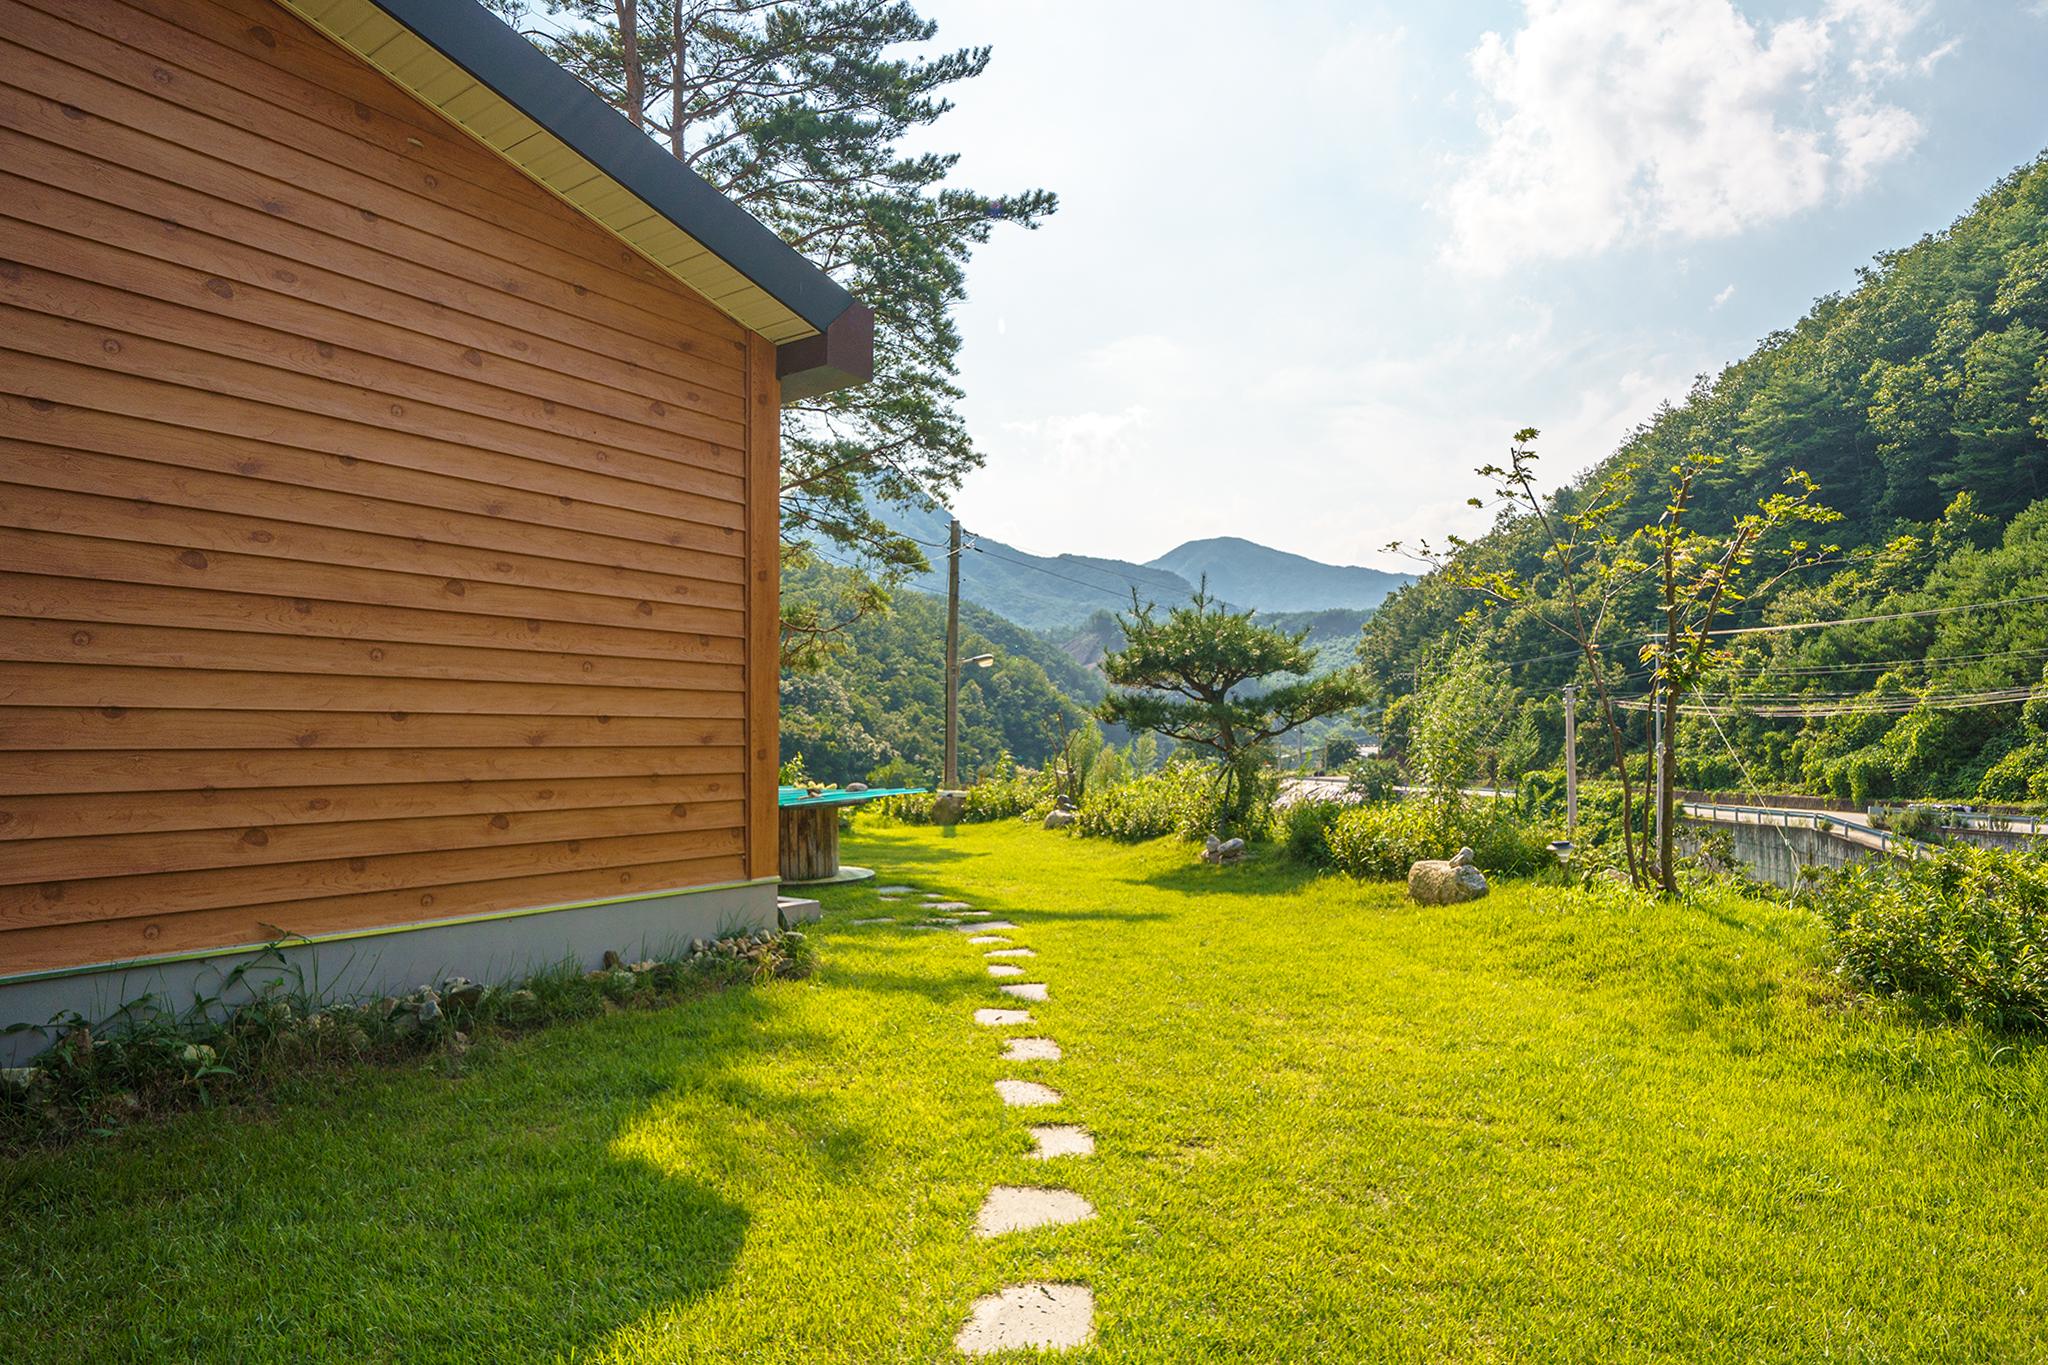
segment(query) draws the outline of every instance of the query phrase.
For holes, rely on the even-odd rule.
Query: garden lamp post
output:
[[[960,670],[962,666],[989,668],[995,663],[995,656],[991,653],[981,653],[962,660],[949,659],[947,668],[943,789],[954,790],[959,787],[957,766],[958,698]]]

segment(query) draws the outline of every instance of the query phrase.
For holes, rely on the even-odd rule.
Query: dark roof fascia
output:
[[[857,302],[818,335],[784,343],[777,348],[777,371],[781,384],[781,402],[785,404],[868,382],[873,374],[873,313],[867,306]]]
[[[639,128],[475,0],[372,0],[383,11],[567,145],[824,335],[856,302],[848,292],[776,234],[653,142]]]

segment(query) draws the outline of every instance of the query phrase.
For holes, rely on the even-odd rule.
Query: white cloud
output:
[[[1726,304],[1737,292],[1737,287],[1734,283],[1730,283],[1716,293],[1710,306],[1712,310],[1717,310]]]
[[[1878,87],[1904,69],[1901,51],[1922,20],[1921,8],[1898,0],[1830,0],[1822,15],[1758,26],[1726,0],[1525,0],[1525,24],[1510,37],[1487,32],[1469,58],[1482,98],[1483,149],[1460,164],[1440,204],[1450,222],[1445,257],[1476,274],[1495,274],[1518,262],[1592,255],[1628,240],[1721,238],[1810,209],[1832,193],[1854,193],[1881,166],[1915,146],[1921,127],[1909,111],[1877,99]]]

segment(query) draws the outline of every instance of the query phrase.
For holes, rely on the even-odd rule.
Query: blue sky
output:
[[[988,191],[1043,184],[1062,194],[1062,211],[1037,234],[1000,233],[972,267],[963,371],[969,421],[989,460],[956,501],[970,528],[1044,554],[1070,550],[1144,560],[1193,537],[1234,533],[1330,561],[1405,567],[1384,544],[1477,529],[1472,467],[1498,457],[1515,427],[1537,425],[1549,472],[1560,480],[1610,452],[1633,424],[1804,311],[1816,294],[1848,288],[1872,254],[1946,225],[1995,179],[2048,145],[2048,4],[1886,0],[1564,0],[1442,4],[1016,3],[1012,0],[923,0],[945,43],[992,43],[996,58],[931,140],[963,153],[962,180]]]

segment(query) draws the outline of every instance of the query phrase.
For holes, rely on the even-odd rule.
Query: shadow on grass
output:
[[[305,1078],[293,1084],[274,1111],[199,1111],[111,1143],[23,1157],[0,1174],[0,1330],[10,1360],[528,1358],[572,1355],[653,1314],[686,1305],[726,1284],[748,1236],[750,1184],[728,1174],[759,1163],[764,1130],[829,1182],[855,1181],[871,1152],[870,1134],[840,1118],[832,1095],[770,1091],[739,1073],[758,1060],[828,1042],[778,1025],[773,1007],[756,989],[734,989],[654,1012],[566,1023],[473,1056],[459,1076],[435,1075],[436,1063]]]

